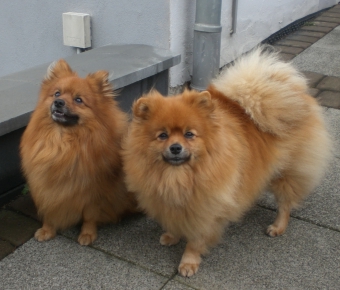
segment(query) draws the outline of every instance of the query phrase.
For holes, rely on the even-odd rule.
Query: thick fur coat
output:
[[[121,147],[120,143],[123,134],[127,128],[127,117],[118,107],[114,98],[112,88],[108,81],[108,72],[100,71],[89,75],[84,79],[79,77],[68,65],[63,59],[50,66],[42,84],[37,106],[23,135],[20,146],[23,171],[29,185],[31,195],[36,205],[43,222],[43,227],[36,232],[35,236],[40,242],[54,237],[57,230],[65,229],[83,221],[82,229],[78,240],[80,244],[87,245],[93,242],[97,236],[97,225],[102,223],[115,222],[126,212],[134,210],[134,202],[132,196],[128,194],[125,186],[120,153]]]
[[[330,158],[331,142],[323,121],[322,110],[314,98],[308,95],[306,81],[291,64],[280,61],[276,54],[271,54],[260,48],[239,59],[234,65],[215,79],[207,90],[202,92],[184,90],[182,94],[171,97],[164,97],[155,91],[141,97],[133,104],[133,118],[128,134],[123,143],[123,157],[128,189],[136,193],[140,208],[161,224],[165,231],[160,240],[162,245],[174,245],[183,237],[188,243],[179,266],[179,273],[184,276],[190,276],[197,272],[201,260],[200,256],[219,241],[226,225],[230,222],[238,221],[255,202],[261,193],[266,189],[272,190],[278,203],[278,215],[273,224],[268,227],[267,232],[270,236],[279,236],[286,230],[291,209],[295,207],[320,183]]]

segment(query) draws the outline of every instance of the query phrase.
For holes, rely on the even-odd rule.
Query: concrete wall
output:
[[[236,33],[230,35],[231,24],[232,0],[222,0],[221,23],[222,27],[220,67],[228,63],[244,52],[249,50],[274,33],[298,19],[323,9],[337,4],[339,0],[279,0],[275,1],[271,0],[239,0],[238,4]],[[186,1],[176,0],[171,2],[170,7],[170,28],[171,40],[170,49],[182,55],[182,63],[170,70],[170,85],[175,86],[180,85],[187,81],[190,81],[190,77],[192,68],[193,28],[195,20],[195,1]]]
[[[77,53],[75,49],[63,45],[62,24],[62,13],[69,12],[87,13],[91,15],[92,23],[92,47],[96,48],[108,44],[146,44],[167,49],[169,48],[169,1],[149,0],[130,0],[126,1],[118,0],[64,0],[52,1],[32,0],[26,1],[18,0],[0,1],[0,58],[1,62],[0,69],[0,77],[5,75]]]
[[[336,4],[338,0],[283,0],[279,1],[265,0],[248,0],[246,1],[238,0],[237,20],[236,33],[230,35],[231,23],[231,1],[222,1],[222,11],[221,20],[222,24],[221,55],[220,66],[227,64],[237,56],[250,49],[260,42],[279,30],[293,22],[299,19],[318,11]]]
[[[182,63],[170,70],[170,86],[174,87],[190,80],[192,57],[193,29],[195,14],[195,0],[131,0],[127,1],[117,0],[66,0],[50,1],[32,0],[28,1],[16,0],[10,1],[0,1],[0,61],[0,77],[12,73],[76,53],[75,49],[63,45],[61,16],[63,12],[76,12],[89,13],[92,18],[92,43],[94,48],[108,44],[137,43],[150,45],[171,50],[182,55]],[[229,35],[231,24],[231,0],[222,0],[222,20],[221,67],[243,52],[248,50],[275,32],[292,22],[307,15],[336,4],[339,0],[239,0],[236,33]]]

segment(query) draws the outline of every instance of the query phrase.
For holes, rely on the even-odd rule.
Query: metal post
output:
[[[218,74],[219,70],[221,36],[222,27],[220,23],[221,15],[221,0],[196,0],[196,14],[194,32],[193,61],[193,72],[191,86],[192,88],[200,91],[206,89],[212,79]]]
[[[238,1],[237,0],[233,0],[232,3],[232,17],[231,15],[232,20],[230,34],[232,34],[236,32],[236,28],[237,16]]]

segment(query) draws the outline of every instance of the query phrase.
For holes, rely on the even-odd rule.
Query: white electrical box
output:
[[[64,45],[80,48],[86,48],[91,47],[91,37],[90,18],[89,14],[80,13],[68,12],[62,14],[63,24],[63,41]]]

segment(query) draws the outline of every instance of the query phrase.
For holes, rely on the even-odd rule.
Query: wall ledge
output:
[[[70,65],[81,77],[85,77],[89,73],[99,70],[107,70],[110,74],[109,79],[115,89],[119,89],[157,74],[168,69],[173,66],[180,63],[180,55],[173,55],[169,50],[157,48],[148,45],[130,44],[124,45],[109,45],[91,50],[65,58]],[[50,63],[8,75],[0,78],[0,136],[21,128],[27,125],[30,116],[35,107],[39,92],[41,82]]]

